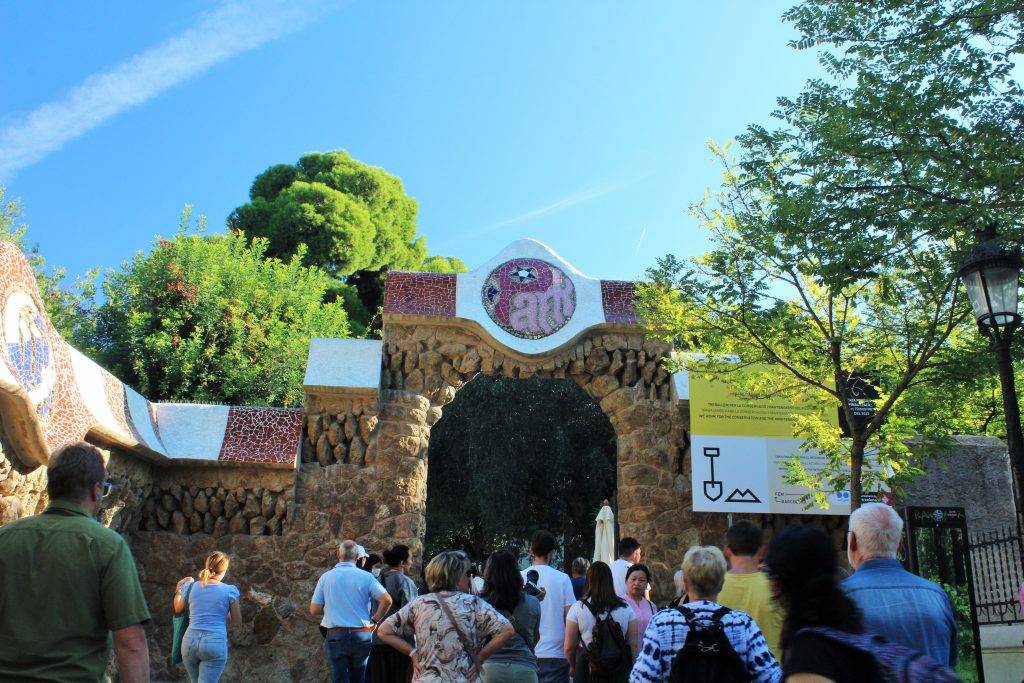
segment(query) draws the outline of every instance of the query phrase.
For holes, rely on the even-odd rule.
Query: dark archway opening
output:
[[[509,545],[524,547],[535,529],[547,528],[562,540],[562,562],[593,555],[594,519],[603,499],[612,499],[616,485],[616,448],[614,428],[597,403],[572,380],[529,379],[521,380],[480,376],[461,388],[432,429],[428,454],[426,558],[446,549],[465,549],[474,559],[483,560],[492,550]]]

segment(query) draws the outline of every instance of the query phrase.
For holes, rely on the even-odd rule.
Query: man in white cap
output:
[[[321,626],[326,629],[325,650],[333,682],[363,683],[371,649],[373,631],[387,613],[393,599],[373,575],[358,568],[356,562],[365,551],[351,539],[341,542],[338,553],[339,563],[320,576],[310,603],[309,612],[315,617],[322,616]],[[371,618],[370,612],[371,601],[377,601],[376,610]]]
[[[361,569],[365,563],[365,562],[369,555],[363,546],[358,544],[356,546],[357,551],[356,566]]]

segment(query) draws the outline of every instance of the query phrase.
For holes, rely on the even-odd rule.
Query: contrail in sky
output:
[[[563,197],[543,206],[485,226],[465,231],[455,237],[459,239],[470,237],[476,237],[494,232],[502,228],[537,218],[552,213],[616,192],[643,180],[647,176],[640,176],[621,182],[601,185],[581,190]]]
[[[193,26],[109,69],[89,76],[61,99],[42,105],[0,131],[0,179],[32,164],[115,115],[144,103],[168,89],[205,71],[220,62],[301,29],[337,4],[328,0],[257,0],[252,2],[227,1],[202,14]]]
[[[646,225],[642,230],[641,234],[639,238],[635,249],[634,256],[635,257],[638,255],[642,244],[645,238],[647,230]]]

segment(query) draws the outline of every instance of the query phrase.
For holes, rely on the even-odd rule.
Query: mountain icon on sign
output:
[[[760,503],[761,501],[749,488],[741,490],[737,488],[732,491],[726,499],[726,502],[737,503]]]

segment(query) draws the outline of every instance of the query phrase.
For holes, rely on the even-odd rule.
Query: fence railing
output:
[[[1024,621],[1020,603],[1020,590],[1024,577],[1024,547],[1019,529],[1013,525],[995,529],[970,533],[968,541],[975,591],[975,603],[980,624],[1004,624]]]

